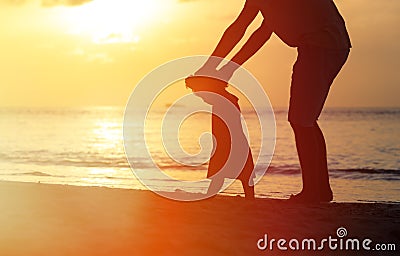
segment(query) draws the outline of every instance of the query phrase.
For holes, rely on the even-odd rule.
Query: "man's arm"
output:
[[[258,14],[259,10],[246,2],[246,3],[238,17],[236,19],[225,31],[216,48],[209,59],[205,64],[196,74],[208,71],[215,70],[220,63],[220,58],[226,57],[243,37],[248,27]],[[212,58],[214,57],[220,57],[218,58]]]
[[[222,80],[226,81],[226,82],[230,80],[236,70],[251,57],[268,41],[272,34],[272,30],[267,26],[265,20],[260,27],[252,34],[248,40],[239,51],[232,59],[232,60],[223,66],[218,72],[218,76]]]
[[[260,27],[254,32],[248,40],[239,51],[231,60],[239,65],[241,65],[244,63],[258,51],[270,38],[272,34],[272,31],[268,26],[265,21],[264,21]]]

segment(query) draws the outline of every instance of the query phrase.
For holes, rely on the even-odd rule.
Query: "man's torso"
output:
[[[350,40],[343,19],[332,0],[247,0],[247,4],[259,9],[264,17],[264,21],[273,31],[279,37],[289,46],[298,47],[304,45],[311,45],[319,47],[334,49],[346,49],[351,47]]]

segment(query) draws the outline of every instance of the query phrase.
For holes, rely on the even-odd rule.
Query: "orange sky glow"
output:
[[[224,30],[241,10],[245,0],[194,1],[172,0],[73,0],[0,0],[0,57],[0,106],[92,106],[125,105],[131,92],[140,79],[157,66],[174,59],[192,55],[205,55],[211,53]],[[400,38],[400,33],[396,26],[400,23],[400,2],[395,0],[369,1],[356,0],[352,1],[336,0],[337,5],[346,21],[353,45],[350,58],[335,83],[327,103],[328,106],[350,106],[377,107],[400,106],[397,98],[400,94],[398,72],[400,52],[397,43]],[[270,97],[273,106],[288,106],[291,67],[296,58],[296,50],[286,46],[274,36],[261,51],[244,65],[257,77]],[[246,37],[261,23],[259,16],[247,33]]]

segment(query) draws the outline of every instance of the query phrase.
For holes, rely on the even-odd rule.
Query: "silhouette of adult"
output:
[[[331,84],[348,58],[351,45],[344,21],[337,8],[332,0],[247,0],[241,12],[234,22],[227,28],[210,58],[194,75],[210,75],[217,76],[224,80],[229,80],[240,65],[244,63],[264,45],[274,32],[284,43],[292,47],[297,47],[298,55],[297,60],[293,67],[288,118],[295,135],[296,146],[302,173],[303,188],[301,192],[291,196],[289,200],[295,202],[328,202],[333,200],[333,194],[330,186],[327,162],[327,156],[325,139],[317,121],[326,100]],[[260,27],[254,32],[243,46],[234,56],[231,62],[218,69],[220,63],[219,58],[213,58],[213,56],[222,58],[226,57],[243,37],[247,28],[253,21],[260,11],[264,19]]]

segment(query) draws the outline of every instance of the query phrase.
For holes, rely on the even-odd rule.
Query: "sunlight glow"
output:
[[[139,31],[144,29],[156,21],[160,22],[164,19],[163,12],[167,11],[169,1],[161,0],[96,0],[81,6],[70,8],[65,8],[64,15],[69,27],[70,33],[72,34],[89,36],[94,43],[101,44],[124,43],[136,43],[140,40]]]
[[[118,147],[122,142],[122,129],[120,125],[118,123],[110,122],[99,121],[96,125],[96,129],[93,130],[93,135],[95,136],[96,140],[93,146],[97,148],[108,149],[106,148],[110,149]]]

